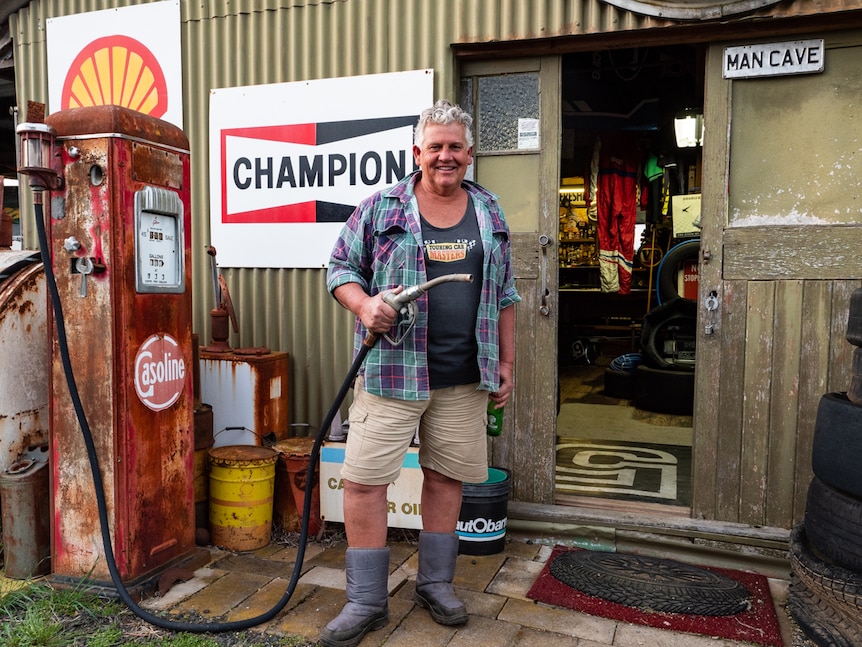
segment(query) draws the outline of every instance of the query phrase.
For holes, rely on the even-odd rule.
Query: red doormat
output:
[[[753,573],[712,567],[695,567],[668,560],[614,553],[600,553],[557,545],[526,597],[540,602],[610,619],[657,628],[749,642],[772,647],[784,647],[766,576]],[[673,608],[688,597],[685,592],[687,582],[696,586],[699,579],[703,585],[703,591],[718,592],[728,598],[730,607],[715,612],[728,615],[707,615],[700,606],[699,613],[658,611],[654,608]],[[574,553],[608,563],[576,563],[571,559]],[[743,602],[731,599],[734,589],[748,592]],[[666,569],[667,564],[678,567],[681,571],[678,582]],[[581,576],[584,587],[573,588],[569,583]],[[612,563],[627,558],[631,563]],[[593,595],[583,592],[581,588],[591,590]],[[555,559],[562,556],[561,560],[554,566]],[[625,602],[611,601],[623,597]],[[716,586],[709,581],[716,577]],[[709,606],[711,601],[707,600],[702,605]],[[657,597],[651,598],[651,589]]]

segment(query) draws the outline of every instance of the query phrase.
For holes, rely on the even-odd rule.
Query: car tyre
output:
[[[802,584],[796,576],[792,574],[787,603],[788,611],[806,636],[819,647],[857,647],[862,644],[862,629],[858,622],[852,622],[840,614],[831,606]]]
[[[857,622],[862,612],[862,576],[838,565],[824,560],[810,548],[804,526],[799,524],[791,533],[790,542],[790,563],[793,572],[804,585],[826,603],[832,607],[845,619],[851,622]]]
[[[858,288],[852,293],[849,306],[848,320],[846,334],[846,338],[849,343],[855,346],[862,346],[862,288]]]
[[[633,400],[635,396],[635,385],[634,387],[635,373],[632,371],[623,371],[607,368],[604,374],[604,395],[625,400]]]
[[[641,365],[635,370],[634,386],[635,394],[634,401],[637,408],[648,411],[677,415],[692,415],[694,398],[694,373],[671,370],[665,370]]]
[[[664,350],[665,342],[672,339],[682,331],[683,336],[693,340],[696,336],[697,305],[694,301],[678,298],[651,309],[644,317],[641,335],[641,349],[644,363],[658,369],[686,371],[693,371],[695,367],[694,360],[682,360],[667,356]]]
[[[658,303],[662,304],[673,299],[680,297],[677,285],[677,278],[681,263],[687,260],[698,258],[700,246],[700,238],[684,241],[670,248],[663,258],[657,270],[656,288]]]
[[[812,468],[815,474],[828,485],[851,496],[862,499],[862,471],[859,466],[862,465],[862,405],[851,402],[845,393],[828,393],[821,397],[817,410],[812,449]]]
[[[815,477],[809,487],[804,521],[806,534],[812,546],[825,557],[841,566],[862,573],[862,500],[845,494],[824,483],[822,479]]]

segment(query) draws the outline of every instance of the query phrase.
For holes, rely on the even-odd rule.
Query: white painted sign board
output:
[[[377,191],[393,184],[414,170],[413,131],[421,111],[433,105],[433,69],[211,90],[210,99],[210,200],[211,243],[217,250],[219,265],[226,267],[267,268],[326,268],[337,234],[357,204]]]
[[[814,73],[819,73],[824,70],[825,48],[823,39],[811,39],[807,40],[729,47],[725,48],[723,60],[723,77],[727,79],[738,79]]]
[[[179,0],[162,1],[46,19],[46,42],[48,79],[49,113],[82,106],[121,105],[183,127],[182,89],[181,24]]]
[[[388,487],[387,494],[388,516],[387,521],[388,527],[399,528],[422,529],[421,508],[421,495],[423,476],[418,460],[418,447],[410,447],[404,459],[399,477]],[[343,505],[343,482],[340,473],[344,458],[346,443],[327,441],[320,450],[320,492],[321,516],[325,521],[344,522]]]

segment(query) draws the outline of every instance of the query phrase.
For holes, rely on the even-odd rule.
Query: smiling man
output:
[[[381,628],[388,622],[387,486],[396,480],[405,455],[418,427],[420,464],[423,472],[421,503],[423,528],[419,538],[419,563],[414,600],[443,625],[464,625],[469,615],[452,587],[459,540],[455,530],[460,512],[463,482],[485,482],[488,476],[485,419],[488,398],[502,408],[513,390],[514,338],[514,303],[520,300],[514,286],[508,226],[494,194],[464,179],[472,157],[471,117],[459,107],[442,100],[423,112],[415,129],[413,153],[419,170],[361,203],[346,223],[331,255],[327,286],[339,302],[357,316],[354,347],[357,351],[368,333],[389,333],[398,315],[380,296],[451,273],[473,274],[473,283],[444,282],[417,300],[416,325],[398,345],[383,337],[370,352],[356,382],[343,469],[345,526],[349,547],[346,554],[347,604],[321,634],[321,642],[329,647],[356,646],[369,630]]]

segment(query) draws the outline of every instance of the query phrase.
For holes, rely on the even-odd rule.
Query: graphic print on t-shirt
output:
[[[439,243],[432,240],[425,240],[425,246],[428,260],[445,263],[461,261],[465,260],[469,251],[473,249],[477,243],[475,239],[471,241],[463,240],[459,240],[452,242],[443,242]]]

